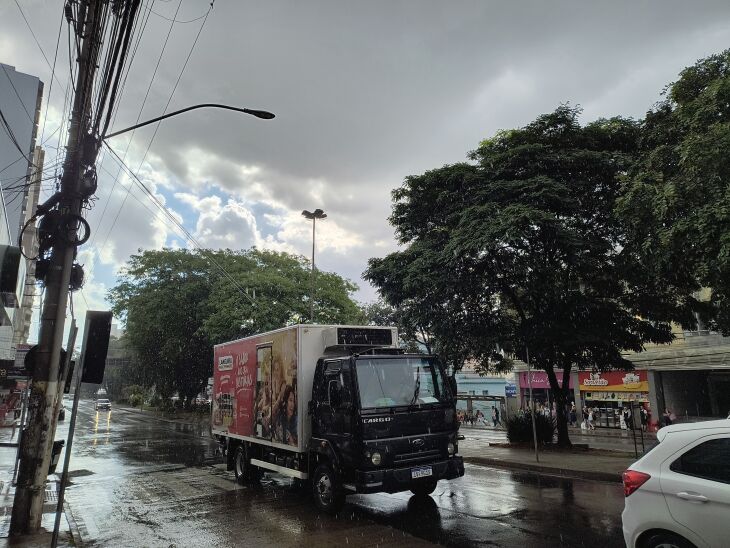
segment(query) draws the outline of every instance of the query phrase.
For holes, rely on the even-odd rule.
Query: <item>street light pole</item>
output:
[[[193,110],[203,108],[216,108],[235,111],[245,113],[263,119],[272,119],[276,116],[270,112],[262,110],[243,108],[214,103],[205,103],[191,106],[172,112],[151,119],[117,131],[102,136],[101,141],[153,123]]]
[[[311,282],[310,303],[310,323],[314,323],[314,311],[315,289],[315,251],[316,219],[325,219],[327,216],[322,209],[315,209],[315,211],[311,212],[307,210],[301,211],[304,217],[313,221],[312,254],[310,284]]]
[[[527,367],[528,382],[530,403],[530,411],[532,426],[533,437],[535,457],[537,462],[539,462],[539,455],[538,451],[536,427],[535,411],[535,407],[533,397],[532,386],[531,377],[532,379],[531,371],[531,367],[529,353],[529,349],[526,345],[525,349],[526,353]]]

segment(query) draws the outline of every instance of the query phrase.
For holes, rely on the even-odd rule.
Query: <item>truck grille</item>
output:
[[[427,450],[411,453],[402,453],[395,456],[394,460],[396,464],[402,464],[419,462],[431,460],[440,457],[440,452],[437,448],[432,450]]]

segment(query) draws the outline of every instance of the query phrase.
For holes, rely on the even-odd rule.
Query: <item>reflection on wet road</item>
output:
[[[349,497],[344,511],[336,519],[317,513],[307,495],[299,492],[285,479],[268,476],[257,486],[238,486],[214,454],[215,446],[208,438],[207,427],[160,420],[148,415],[115,407],[111,412],[94,412],[91,402],[82,402],[71,464],[71,483],[66,494],[83,537],[100,546],[185,546],[200,545],[233,546],[248,544],[255,546],[419,546],[437,543],[449,546],[622,546],[620,516],[624,498],[619,485],[531,475],[468,465],[466,476],[454,482],[441,482],[431,498],[420,500],[405,493],[394,495],[366,495]],[[57,440],[65,435],[66,424],[58,430]]]

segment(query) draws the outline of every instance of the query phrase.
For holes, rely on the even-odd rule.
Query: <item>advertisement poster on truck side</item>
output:
[[[262,441],[295,449],[299,446],[298,418],[297,349],[297,329],[289,329],[219,345],[214,348],[214,386],[212,420],[212,430],[237,436],[255,438]]]

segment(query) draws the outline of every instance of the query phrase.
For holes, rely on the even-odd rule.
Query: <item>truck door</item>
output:
[[[315,378],[315,409],[313,419],[314,435],[328,440],[332,443],[340,457],[350,464],[354,456],[353,437],[354,415],[352,401],[351,367],[348,360],[329,360],[324,362],[321,372]]]
[[[269,344],[257,346],[257,366],[256,393],[254,423],[254,436],[271,441],[273,432],[273,400],[272,371],[273,363],[272,346],[269,342]]]

